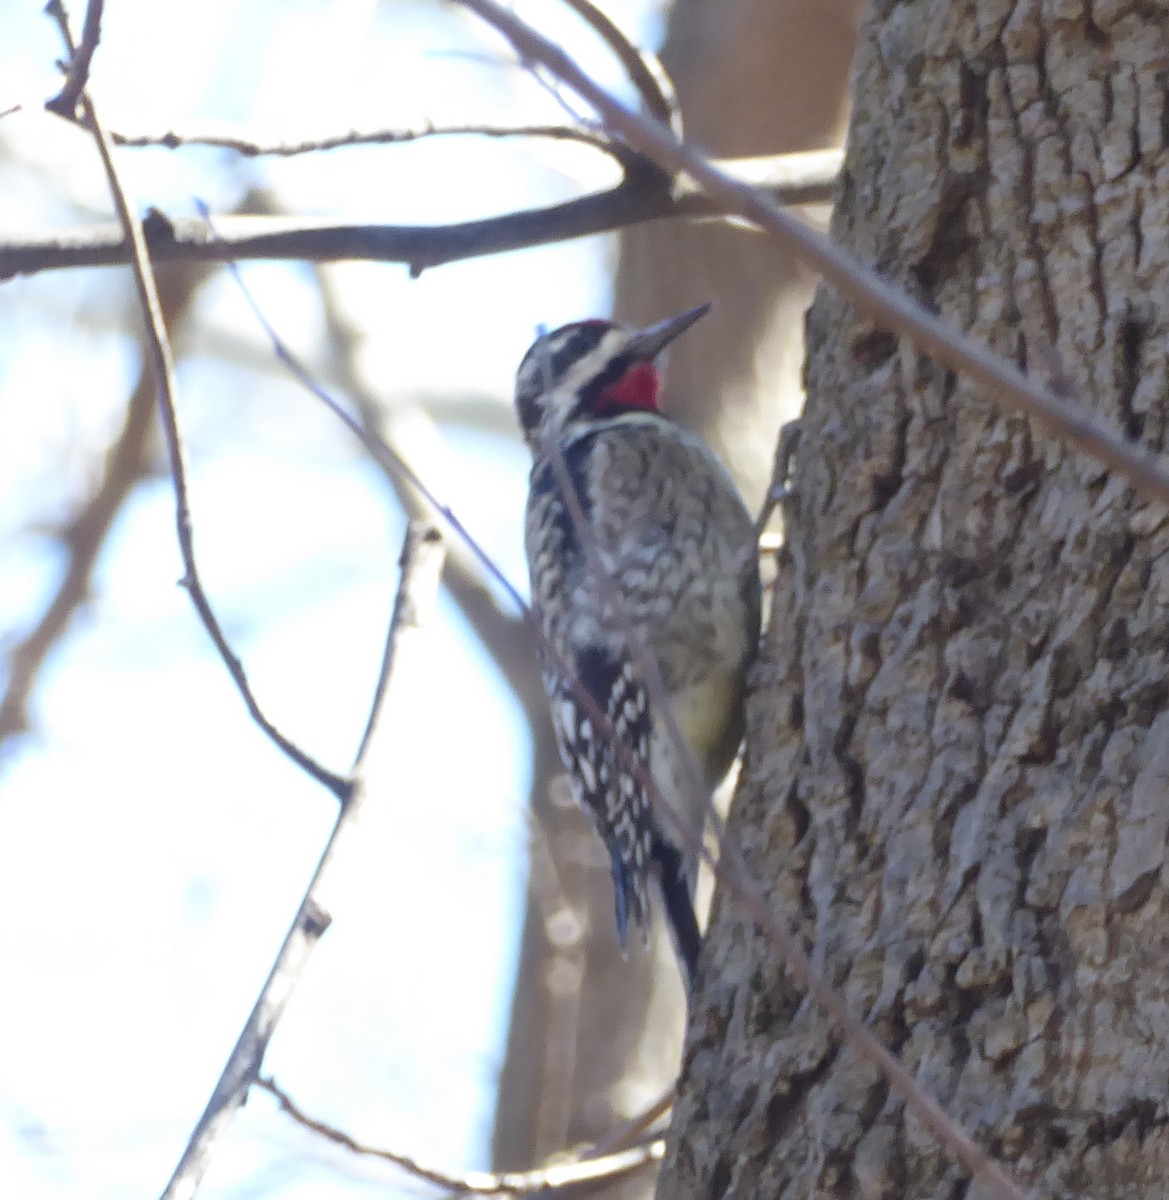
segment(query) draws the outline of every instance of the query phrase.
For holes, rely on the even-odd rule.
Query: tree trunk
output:
[[[777,911],[802,932],[821,970],[951,1114],[1041,1197],[1162,1198],[1169,1178],[1169,922],[1164,855],[1169,821],[1169,521],[1121,481],[991,401],[822,290],[808,317],[808,397],[772,622],[754,678],[745,776],[730,827]],[[1075,4],[877,0],[862,31],[848,163],[834,220],[834,238],[945,317],[1036,374],[1070,379],[1076,401],[1151,449],[1164,449],[1169,408],[1169,4]],[[968,1194],[965,1176],[788,978],[774,950],[726,895],[717,893],[703,988],[695,1003],[679,1101],[660,1196],[951,1198]]]

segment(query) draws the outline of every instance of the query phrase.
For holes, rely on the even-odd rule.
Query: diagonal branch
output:
[[[681,117],[672,83],[657,57],[637,48],[614,21],[590,0],[564,0],[606,43],[625,69],[630,80],[652,117],[679,133]]]
[[[163,1200],[189,1200],[194,1196],[216,1143],[245,1099],[249,1087],[256,1079],[265,1053],[292,989],[302,972],[309,955],[327,929],[331,918],[313,899],[312,893],[331,853],[348,809],[343,807],[339,813],[332,837],[256,1002],[163,1194]]]
[[[547,730],[547,711],[530,629],[520,617],[508,612],[483,579],[481,568],[462,541],[449,545],[443,584],[510,688],[523,711],[534,742],[549,741],[550,758],[558,759]],[[379,402],[357,368],[358,330],[345,318],[327,271],[318,269],[317,279],[329,345],[341,390],[351,398],[365,428],[387,444],[405,462],[417,461],[396,431],[400,418],[404,428],[423,418],[420,405],[414,401],[385,405]],[[420,519],[429,512],[428,503],[400,471],[384,471],[386,479],[409,518]],[[291,356],[279,336],[268,330],[277,357],[286,360]]]
[[[269,339],[279,360],[296,380],[322,403],[357,439],[396,486],[404,484],[413,489],[450,528],[465,546],[484,573],[499,585],[519,612],[527,616],[528,608],[516,588],[478,542],[474,538],[451,508],[440,500],[403,456],[343,408],[333,396],[319,383],[279,336],[248,288],[236,264],[229,260],[226,264],[251,311]],[[216,230],[208,225],[212,237],[216,236]]]
[[[295,981],[313,947],[328,927],[329,913],[321,903],[342,834],[351,829],[361,807],[364,760],[384,700],[391,667],[412,630],[435,603],[442,562],[442,541],[435,529],[410,527],[404,552],[402,581],[390,628],[385,659],[370,719],[351,781],[330,775],[285,739],[262,717],[248,688],[241,667],[226,644],[201,587],[195,569],[184,463],[174,401],[173,367],[154,278],[140,228],[130,209],[113,160],[109,140],[86,96],[82,93],[83,120],[97,142],[112,196],[133,252],[134,275],[146,321],[151,362],[157,384],[160,414],[176,490],[178,536],[188,574],[187,583],[197,608],[255,717],[292,758],[328,786],[343,801],[330,838],[272,970],[166,1190],[168,1200],[193,1195],[216,1140],[244,1098]],[[69,45],[67,18],[59,2],[55,13]]]
[[[340,848],[357,833],[357,823],[365,798],[364,771],[370,745],[374,741],[392,681],[395,691],[408,690],[414,678],[390,680],[403,655],[416,654],[415,641],[436,603],[444,553],[442,538],[433,527],[413,523],[408,529],[401,560],[402,574],[389,629],[382,669],[369,722],[353,772],[353,787],[347,803],[340,808],[331,834],[284,943],[208,1103],[163,1194],[163,1200],[188,1200],[194,1194],[217,1140],[245,1098],[248,1087],[255,1081],[271,1035],[311,950],[329,925],[329,892],[339,875]]]
[[[114,205],[131,252],[134,280],[145,321],[148,355],[157,390],[157,406],[175,491],[177,536],[185,571],[183,583],[197,612],[236,685],[253,720],[290,759],[344,802],[350,792],[350,782],[328,770],[277,729],[262,711],[252,691],[242,665],[228,643],[200,580],[195,557],[185,459],[177,414],[173,358],[166,331],[156,283],[140,222],[131,210],[115,164],[109,139],[86,94],[81,94],[82,122],[96,141]],[[72,48],[65,11],[58,0],[54,12],[68,45]]]

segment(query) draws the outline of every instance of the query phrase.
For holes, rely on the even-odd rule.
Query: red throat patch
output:
[[[660,386],[660,377],[652,362],[637,362],[620,379],[606,387],[599,398],[597,410],[601,415],[631,409],[658,412],[659,408],[658,397]]]

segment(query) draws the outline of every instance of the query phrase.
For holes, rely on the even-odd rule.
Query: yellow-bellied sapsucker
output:
[[[645,929],[649,914],[648,880],[657,877],[675,945],[692,985],[701,941],[693,906],[696,857],[684,849],[667,819],[654,814],[644,776],[651,775],[662,797],[693,832],[703,831],[710,794],[733,762],[743,731],[744,679],[759,637],[760,591],[754,524],[728,473],[701,439],[660,412],[656,356],[707,311],[708,304],[641,331],[597,319],[571,324],[538,338],[517,372],[516,406],[526,440],[534,456],[525,524],[533,610],[545,643],[544,678],[557,742],[576,797],[593,815],[611,858],[618,932],[624,945],[630,916]],[[675,722],[702,774],[700,793],[631,649],[636,638],[658,666]],[[602,728],[580,699],[583,689],[607,722]],[[566,502],[561,482],[571,483],[579,509]]]

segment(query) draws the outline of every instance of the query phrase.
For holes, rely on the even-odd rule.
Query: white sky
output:
[[[170,484],[162,478],[140,487],[122,515],[96,572],[93,600],[45,669],[30,709],[35,729],[0,761],[0,1198],[98,1200],[159,1194],[208,1096],[296,907],[333,818],[333,800],[282,759],[251,723],[180,588]],[[523,891],[527,747],[508,697],[445,601],[431,639],[433,689],[417,696],[416,726],[401,730],[400,771],[373,804],[351,888],[292,1000],[265,1065],[307,1107],[359,1136],[449,1168],[484,1166]],[[181,410],[189,444],[197,546],[204,582],[262,703],[279,726],[335,770],[346,770],[362,730],[396,580],[403,523],[375,469],[323,408],[265,364],[271,352],[229,279],[206,288],[197,309],[198,342],[180,372]],[[560,109],[468,15],[422,1],[211,0],[196,7],[109,0],[91,90],[106,122],[128,132],[231,121],[277,137],[447,121],[560,121]],[[111,323],[130,287],[124,270],[46,274],[0,287],[0,650],[28,631],[63,564],[48,531],[94,482],[138,367],[137,348]],[[605,309],[612,247],[596,239],[437,269],[412,282],[402,266],[350,264],[333,271],[347,313],[368,336],[362,363],[385,396],[490,394],[506,406],[515,366],[536,329]],[[459,139],[255,163],[215,150],[124,151],[118,156],[136,204],[192,214],[197,196],[222,211],[252,182],[271,186],[292,211],[385,222],[461,220],[562,198],[596,182],[580,149]],[[92,145],[38,107],[57,87],[58,38],[37,5],[11,6],[0,21],[0,107],[25,106],[0,122],[0,220],[9,232],[108,217],[109,203]],[[204,1197],[352,1195],[417,1195],[418,1187],[304,1138],[257,1093],[222,1146],[204,1185]],[[428,479],[519,584],[526,458],[495,417],[480,431],[454,434],[428,464]],[[299,354],[321,359],[318,304],[305,268],[248,263],[244,274],[267,315]],[[555,5],[516,6],[558,23],[544,26],[612,84],[620,74]],[[611,14],[653,41],[649,0],[612,1]]]

